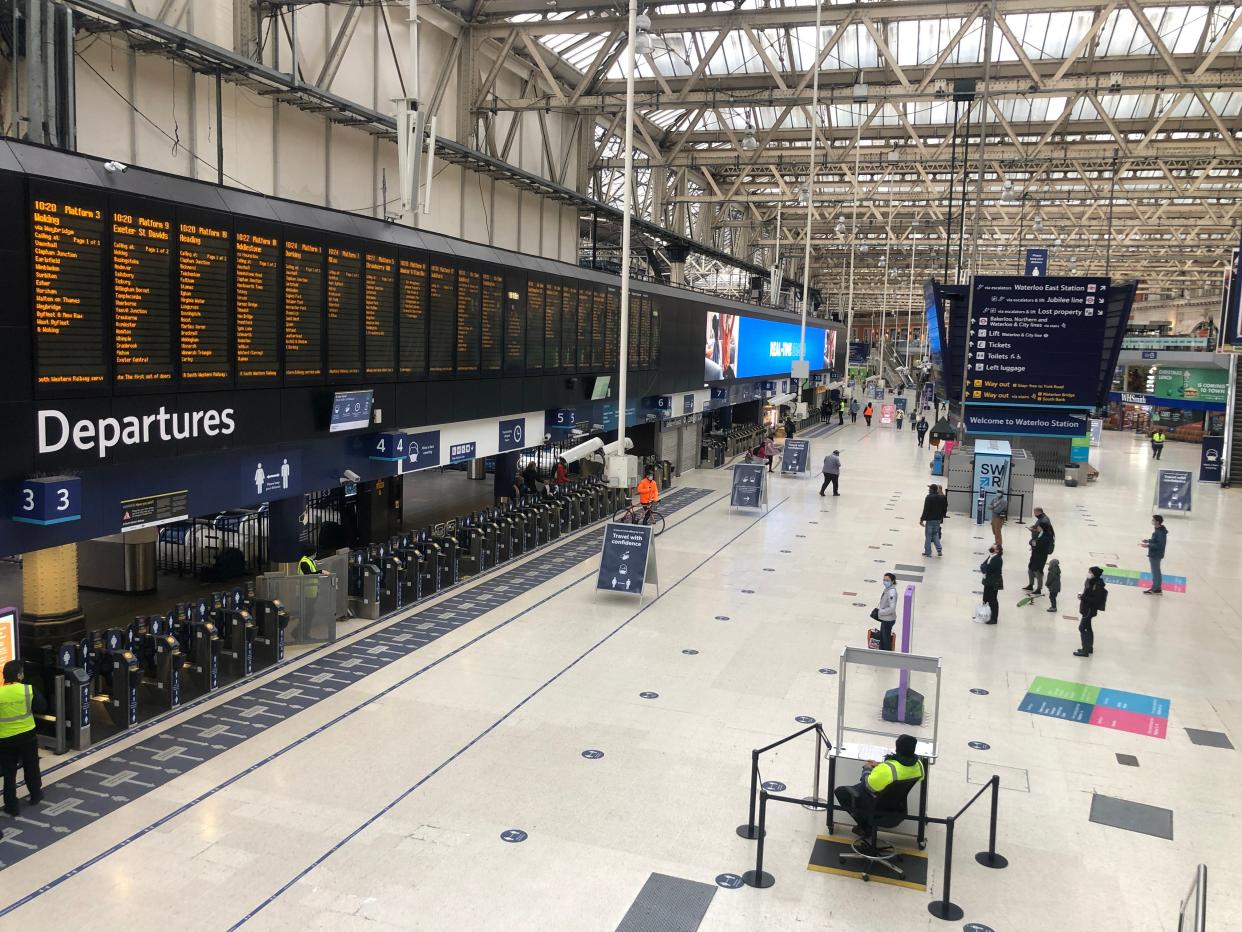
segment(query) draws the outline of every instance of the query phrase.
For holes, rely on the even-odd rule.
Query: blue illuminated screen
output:
[[[800,358],[801,325],[709,311],[707,318],[704,371],[705,381],[711,381],[788,374],[794,361]],[[809,361],[812,373],[832,369],[836,346],[836,332],[807,325],[805,359]]]

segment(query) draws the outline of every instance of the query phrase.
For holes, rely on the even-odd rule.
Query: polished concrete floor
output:
[[[813,440],[812,462],[838,447],[843,461],[840,498],[819,498],[816,479],[776,478],[766,513],[729,510],[727,470],[688,472],[680,484],[714,491],[674,514],[657,545],[660,594],[637,600],[594,594],[592,558],[512,599],[0,872],[0,927],[59,930],[72,915],[104,928],[409,929],[586,930],[695,928],[685,910],[661,912],[641,895],[653,873],[695,882],[707,901],[702,930],[960,928],[971,921],[996,930],[1176,930],[1178,906],[1198,862],[1210,869],[1209,929],[1242,928],[1241,873],[1229,855],[1242,840],[1233,787],[1238,752],[1191,741],[1242,743],[1242,644],[1234,598],[1241,578],[1242,494],[1199,483],[1191,517],[1171,517],[1165,574],[1187,577],[1186,591],[1146,597],[1139,588],[1113,585],[1092,659],[1078,659],[1074,595],[1089,564],[1143,570],[1156,467],[1145,444],[1129,435],[1105,434],[1098,483],[1073,489],[1040,482],[1035,498],[1054,520],[1065,583],[1060,612],[1018,607],[1027,531],[1012,525],[1004,532],[1011,552],[999,626],[973,625],[985,532],[957,514],[945,524],[945,557],[924,559],[918,519],[931,457],[909,433],[860,423]],[[755,845],[734,832],[746,820],[750,751],[801,729],[800,715],[820,719],[835,742],[839,675],[843,647],[861,646],[882,573],[899,563],[914,568],[914,652],[941,658],[943,677],[929,813],[950,816],[993,774],[1001,775],[998,845],[1009,868],[989,871],[973,859],[987,845],[987,796],[956,824],[951,895],[966,917],[950,924],[929,916],[927,904],[943,893],[945,829],[930,827],[926,892],[807,870],[823,813],[771,803],[764,857],[772,888],[717,886],[717,877],[754,868]],[[1168,700],[1163,738],[1020,710],[1037,676]],[[814,746],[801,739],[763,756],[762,774],[797,799],[814,793]],[[856,676],[850,701],[877,730],[882,677]],[[1161,466],[1196,469],[1198,448],[1170,442]],[[55,779],[102,762],[89,754],[52,775],[44,807],[59,801]]]

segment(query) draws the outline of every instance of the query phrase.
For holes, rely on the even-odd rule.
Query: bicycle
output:
[[[616,513],[612,519],[614,523],[632,524],[650,526],[653,530],[653,536],[659,536],[665,530],[665,517],[656,510],[654,506],[645,506],[639,503],[631,502]]]

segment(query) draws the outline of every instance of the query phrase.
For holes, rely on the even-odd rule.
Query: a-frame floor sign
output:
[[[644,585],[649,583],[654,585],[658,597],[659,589],[653,530],[650,526],[609,522],[605,527],[601,555],[601,562],[596,584],[596,591],[613,592],[641,597]]]
[[[733,465],[730,508],[762,508],[766,510],[768,506],[768,484],[766,480],[766,464],[760,463],[741,463]]]
[[[810,441],[793,439],[785,441],[781,466],[781,475],[802,478],[810,477],[809,469]]]

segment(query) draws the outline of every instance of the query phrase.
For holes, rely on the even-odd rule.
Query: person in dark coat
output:
[[[1061,589],[1061,568],[1058,558],[1052,558],[1048,563],[1045,585],[1049,598],[1049,607],[1046,611],[1051,614],[1057,612],[1057,598]]]
[[[939,557],[943,555],[941,539],[942,523],[947,516],[948,503],[947,498],[940,490],[938,485],[930,484],[928,494],[925,498],[919,524],[924,528],[925,534],[923,555],[930,557],[933,544]]]
[[[1028,585],[1023,587],[1023,591],[1029,592],[1033,595],[1041,595],[1043,590],[1044,576],[1044,568],[1048,558],[1051,541],[1051,537],[1037,524],[1031,527],[1031,538],[1029,543],[1031,551],[1028,567]]]
[[[918,442],[918,447],[922,448],[924,445],[925,438],[930,426],[928,422],[921,414],[914,426],[917,432]]]
[[[1081,648],[1074,652],[1074,656],[1089,657],[1093,654],[1094,638],[1092,623],[1095,616],[1103,607],[1107,597],[1105,584],[1102,578],[1102,567],[1092,566],[1085,581],[1083,591],[1079,596]]]
[[[1151,538],[1144,540],[1141,545],[1147,549],[1151,570],[1152,584],[1150,588],[1145,590],[1145,594],[1161,594],[1163,582],[1161,568],[1161,562],[1164,558],[1168,533],[1161,515],[1152,515],[1153,531]]]
[[[987,624],[994,625],[998,623],[999,608],[998,594],[1004,587],[1002,575],[1003,565],[1003,545],[993,544],[989,549],[989,555],[980,566],[980,571],[983,575],[983,602],[991,608],[991,617]]]

